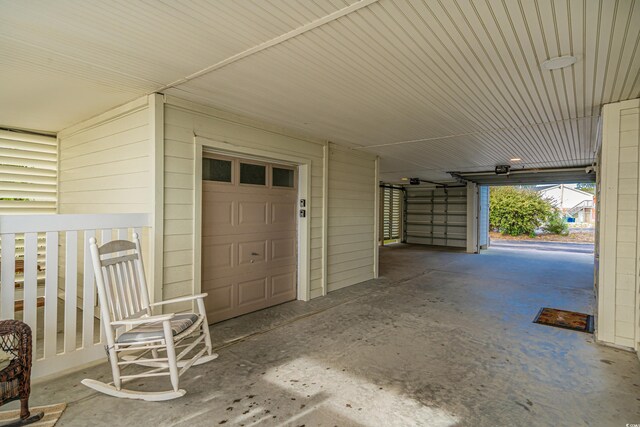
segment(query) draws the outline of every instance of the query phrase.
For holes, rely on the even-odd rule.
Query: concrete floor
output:
[[[425,247],[399,245],[380,249],[381,278],[335,292],[307,303],[293,302],[218,324],[211,328],[221,358],[206,365],[192,368],[180,384],[188,391],[185,397],[161,404],[116,399],[95,393],[78,383],[85,376],[109,381],[109,368],[106,364],[33,386],[32,404],[70,403],[58,426],[251,426],[255,425],[328,426],[433,426],[574,425],[617,426],[640,422],[640,364],[636,354],[595,344],[591,335],[531,323],[542,305],[592,313],[592,254],[495,248],[478,255],[439,251]],[[135,384],[141,388],[168,387],[167,379]]]

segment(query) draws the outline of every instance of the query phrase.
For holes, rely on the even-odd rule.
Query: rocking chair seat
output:
[[[162,322],[153,323],[137,326],[119,336],[116,341],[117,343],[122,344],[137,342],[160,340],[165,339]],[[178,335],[186,330],[199,320],[199,316],[194,313],[186,313],[182,314],[177,314],[170,320],[172,331],[174,336]]]

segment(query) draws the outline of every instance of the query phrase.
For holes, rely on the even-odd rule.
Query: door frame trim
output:
[[[307,215],[304,219],[297,215],[297,294],[296,299],[306,301],[310,300],[311,235],[311,219],[309,214],[312,208],[311,191],[311,168],[312,160],[306,157],[290,155],[268,150],[234,144],[202,136],[194,135],[194,250],[193,293],[201,293],[202,235],[202,160],[204,151],[233,157],[294,165],[298,167],[298,184],[297,193],[298,201],[305,198]]]

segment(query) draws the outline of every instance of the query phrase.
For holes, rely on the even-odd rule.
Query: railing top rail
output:
[[[147,213],[128,213],[126,214],[63,214],[49,215],[45,214],[37,215],[0,215],[0,234],[38,232],[47,232],[77,230],[86,230],[127,228],[134,227],[147,227],[151,226],[151,215]]]

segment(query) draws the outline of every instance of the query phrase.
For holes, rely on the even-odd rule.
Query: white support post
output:
[[[326,296],[328,292],[328,227],[329,197],[328,193],[329,191],[329,166],[330,144],[328,141],[323,148],[323,195],[322,224],[322,296]]]
[[[467,253],[479,253],[478,242],[478,188],[475,183],[468,182],[466,187],[467,191],[467,220],[466,233]]]
[[[379,278],[379,259],[380,223],[380,215],[379,215],[381,203],[380,198],[379,175],[379,157],[376,157],[375,161],[374,186],[374,215],[373,236],[374,234],[373,249],[374,258],[373,267],[373,278]]]
[[[150,158],[151,162],[152,190],[152,229],[149,237],[150,259],[149,269],[150,273],[150,285],[149,289],[151,301],[160,301],[162,297],[164,257],[164,146],[164,95],[156,93],[149,95],[149,124],[151,147],[152,152]]]

